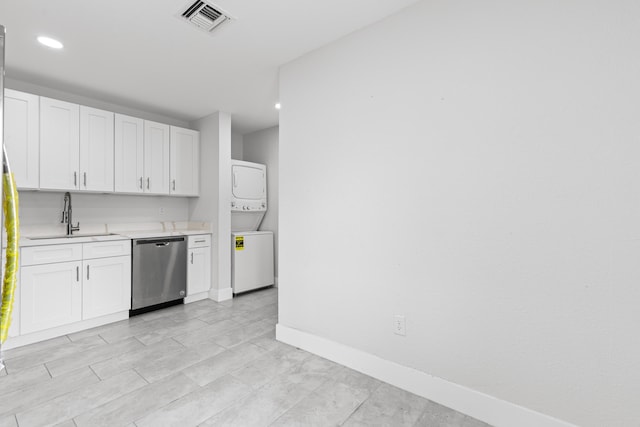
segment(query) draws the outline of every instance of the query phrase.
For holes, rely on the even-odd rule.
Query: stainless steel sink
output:
[[[113,236],[118,234],[116,233],[99,233],[95,234],[84,234],[66,235],[46,236],[38,237],[34,237],[28,238],[31,240],[44,240],[48,239],[77,238],[98,237],[109,236]]]

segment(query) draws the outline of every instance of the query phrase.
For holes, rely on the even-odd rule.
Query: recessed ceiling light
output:
[[[48,37],[43,36],[39,36],[37,39],[39,43],[40,43],[46,46],[56,49],[61,49],[63,48],[63,44],[59,41]]]
[[[280,103],[276,103],[275,106],[275,108],[279,110],[280,108],[281,110],[281,105]]]

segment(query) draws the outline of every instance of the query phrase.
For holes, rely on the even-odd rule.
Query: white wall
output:
[[[187,121],[178,120],[172,117],[122,105],[115,104],[91,97],[80,94],[63,91],[11,78],[7,78],[5,82],[5,86],[11,89],[79,104],[123,114],[129,115],[147,120],[151,120],[176,126],[189,128]]]
[[[243,160],[243,135],[236,133],[232,132],[231,141],[231,158],[237,160]]]
[[[260,230],[274,231],[274,270],[277,284],[278,272],[278,214],[279,196],[278,192],[279,182],[279,156],[278,152],[279,136],[279,131],[278,126],[244,135],[243,148],[243,160],[267,165],[267,185],[268,209],[260,226]]]
[[[187,221],[189,217],[187,199],[175,197],[149,196],[142,196],[72,193],[73,222],[81,221],[81,232],[83,224],[98,223],[129,223],[175,221]],[[61,218],[61,213],[64,207],[63,200],[64,192],[49,192],[19,191],[20,219],[22,225],[59,225]]]
[[[637,426],[639,418],[640,352],[640,119],[640,2],[630,0],[594,1],[507,1],[433,0],[423,2],[282,67],[280,85],[280,324],[355,348],[514,403],[584,426]],[[406,315],[407,337],[392,334],[393,314]]]
[[[212,247],[212,288],[210,296],[217,301],[232,298],[231,281],[230,193],[231,187],[230,177],[231,141],[231,118],[228,113],[218,112],[200,119],[193,123],[193,127],[200,131],[200,155],[201,159],[200,178],[200,197],[191,200],[189,206],[189,216],[191,221],[203,221],[211,223],[214,236],[214,241]]]

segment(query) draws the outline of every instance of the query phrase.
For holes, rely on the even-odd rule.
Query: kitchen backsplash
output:
[[[73,222],[80,222],[81,228],[94,224],[187,222],[188,221],[189,207],[187,198],[102,194],[92,194],[72,193]],[[20,221],[23,227],[43,225],[53,226],[60,225],[63,206],[63,198],[64,192],[45,192],[19,191],[20,207]]]

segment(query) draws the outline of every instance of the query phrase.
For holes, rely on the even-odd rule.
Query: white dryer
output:
[[[266,165],[232,159],[231,164],[232,181],[231,196],[231,229],[233,232],[238,231],[257,231],[267,209]]]
[[[274,264],[273,231],[257,231],[267,210],[267,204],[266,165],[236,160],[232,160],[231,166],[232,178],[231,201],[232,258],[231,280],[234,294],[272,285],[274,284]]]

